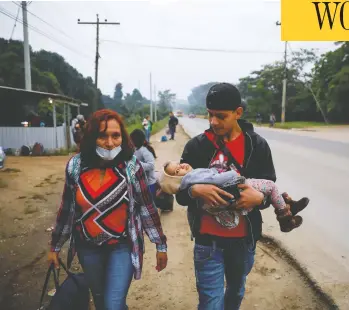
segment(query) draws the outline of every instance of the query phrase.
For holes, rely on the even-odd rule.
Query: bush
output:
[[[141,121],[140,123],[136,123],[131,125],[127,125],[126,128],[128,133],[130,134],[133,130],[138,129],[143,129],[143,125],[142,127]]]
[[[9,149],[5,149],[4,151],[7,156],[11,156],[15,155],[15,150],[11,148],[7,148]]]
[[[129,125],[140,124],[142,123],[142,119],[140,115],[134,115],[130,116],[130,117],[126,119],[126,123],[127,127]]]

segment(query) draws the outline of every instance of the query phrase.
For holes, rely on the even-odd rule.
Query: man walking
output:
[[[83,115],[79,114],[72,121],[72,132],[74,141],[77,145],[78,146],[80,145],[83,135],[84,127],[86,123],[86,121]]]
[[[179,204],[188,207],[188,219],[195,242],[194,253],[194,260],[197,288],[199,296],[199,310],[239,310],[244,295],[246,278],[253,267],[256,244],[261,235],[262,227],[262,220],[260,208],[268,207],[270,203],[264,199],[263,194],[244,184],[239,186],[241,190],[237,206],[241,209],[254,209],[245,216],[240,215],[238,226],[232,229],[224,228],[210,215],[202,210],[197,203],[199,199],[213,206],[227,205],[225,198],[231,196],[216,186],[205,184],[197,184],[178,193],[176,198]],[[240,94],[236,87],[227,83],[220,83],[211,87],[206,98],[206,105],[209,116],[210,129],[190,140],[186,145],[182,155],[181,162],[190,164],[194,169],[199,168],[216,167],[220,172],[233,169],[248,178],[261,178],[275,181],[276,177],[271,152],[267,142],[253,130],[253,125],[241,119],[243,112]],[[224,276],[226,280],[226,289],[224,293]]]
[[[271,113],[270,116],[270,126],[268,127],[274,127],[275,121],[276,123],[276,118],[274,113]]]
[[[170,112],[169,115],[170,116],[168,124],[171,137],[170,140],[174,140],[175,133],[176,131],[176,127],[178,124],[178,119],[174,116],[173,112]]]

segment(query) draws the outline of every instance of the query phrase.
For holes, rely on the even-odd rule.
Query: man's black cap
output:
[[[235,111],[237,108],[242,107],[241,96],[239,91],[234,85],[227,83],[219,83],[212,86],[209,90],[206,99],[206,105],[207,109],[214,110],[228,110]]]

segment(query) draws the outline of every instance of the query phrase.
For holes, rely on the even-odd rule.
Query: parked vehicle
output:
[[[175,116],[178,117],[183,117],[183,112],[181,110],[177,110],[175,113]]]
[[[189,114],[189,118],[196,118],[196,115],[194,114]]]

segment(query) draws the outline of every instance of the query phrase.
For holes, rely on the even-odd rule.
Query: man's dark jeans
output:
[[[255,245],[246,238],[231,238],[225,243],[223,247],[218,246],[216,241],[212,241],[212,245],[203,245],[196,243],[194,249],[194,259],[197,289],[199,296],[199,310],[239,310],[244,296],[246,279],[252,268],[254,263],[255,249]],[[226,289],[224,293],[224,277],[226,277]]]
[[[171,138],[169,139],[174,140],[175,133],[176,129],[176,127],[172,126],[169,127]]]

